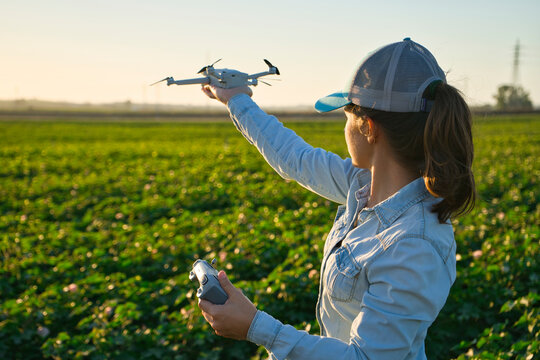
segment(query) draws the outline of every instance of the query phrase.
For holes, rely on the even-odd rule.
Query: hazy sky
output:
[[[261,105],[280,106],[310,105],[319,97],[344,87],[365,54],[381,46],[410,37],[426,47],[434,54],[443,70],[448,71],[448,81],[463,91],[471,104],[492,103],[498,85],[511,82],[514,50],[518,38],[521,44],[519,79],[535,104],[540,104],[540,0],[488,1],[341,1],[281,1],[212,1],[133,1],[118,0],[68,1],[16,1],[0,0],[0,99],[31,98],[80,102],[104,102],[123,101],[202,105],[209,104],[197,85],[147,87],[151,83],[170,75],[176,78],[193,78],[202,66],[221,58],[220,66],[248,72],[264,71],[267,67],[261,59],[266,58],[279,67],[282,80],[269,87],[261,84],[255,88],[255,98]]]

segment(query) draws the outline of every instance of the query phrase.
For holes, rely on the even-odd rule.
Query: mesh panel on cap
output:
[[[384,90],[385,80],[394,47],[392,46],[387,46],[381,49],[369,57],[362,65],[356,75],[353,84],[359,87],[374,90]]]
[[[439,72],[440,68],[438,66],[437,62],[435,58],[431,53],[431,52],[421,45],[417,43],[412,42],[412,45],[415,50],[424,56],[425,56],[426,60],[432,65],[430,66],[434,66],[433,71],[438,72]]]
[[[440,77],[445,83],[446,81],[446,76],[444,72],[440,67],[437,62],[437,61],[431,52],[421,45],[413,42],[413,46],[417,51],[423,55],[424,55],[424,59],[432,69],[433,73],[433,75]]]
[[[412,93],[416,94],[419,88],[424,82],[424,81],[432,76],[433,72],[424,59],[422,55],[421,55],[414,49],[406,45],[402,52],[397,66],[391,91],[394,91]]]

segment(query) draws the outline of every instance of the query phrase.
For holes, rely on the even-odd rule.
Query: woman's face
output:
[[[361,133],[359,127],[363,120],[357,120],[355,115],[350,112],[345,111],[345,113],[347,120],[345,127],[345,138],[350,156],[352,160],[352,164],[356,167],[369,169],[371,166],[371,147],[368,142],[366,136]]]

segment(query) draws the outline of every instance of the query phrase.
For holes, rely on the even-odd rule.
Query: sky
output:
[[[0,100],[31,98],[43,100],[100,103],[123,101],[205,106],[214,103],[202,94],[199,85],[182,86],[148,85],[167,76],[193,78],[202,66],[223,58],[216,68],[224,67],[251,73],[267,70],[263,59],[269,59],[281,71],[280,81],[273,81],[271,87],[260,84],[254,90],[254,99],[263,106],[304,106],[314,104],[318,98],[345,87],[366,54],[382,46],[408,37],[428,48],[436,57],[450,84],[462,90],[471,105],[494,104],[493,96],[499,85],[512,82],[514,47],[519,39],[520,45],[519,84],[527,90],[534,104],[540,107],[540,0],[488,1],[362,1],[344,0],[324,1],[284,0],[264,1],[253,0],[207,1],[161,0],[152,1],[120,0],[66,1],[62,0],[34,1],[0,1]]]

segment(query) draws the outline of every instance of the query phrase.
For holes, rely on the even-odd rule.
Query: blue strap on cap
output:
[[[421,99],[420,111],[423,112],[430,112],[433,106],[434,102],[433,100],[428,100],[424,98]]]

